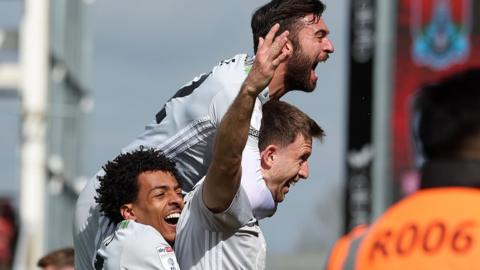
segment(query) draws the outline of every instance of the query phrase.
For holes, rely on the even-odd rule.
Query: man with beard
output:
[[[207,174],[185,198],[185,206],[177,225],[177,235],[175,249],[181,269],[199,270],[204,269],[237,269],[260,270],[265,269],[266,244],[258,223],[253,214],[246,191],[241,184],[242,174],[242,153],[247,141],[250,120],[257,95],[268,85],[279,64],[288,56],[288,52],[281,52],[286,40],[287,31],[272,41],[278,27],[274,27],[259,43],[257,57],[251,72],[244,81],[237,96],[221,121],[213,146],[213,158]],[[308,177],[308,159],[312,151],[312,141],[314,137],[320,138],[324,136],[323,131],[315,122],[297,108],[281,101],[272,100],[264,104],[258,145],[260,152],[261,165],[260,170],[275,202],[282,202],[292,186],[299,181]]]
[[[274,0],[257,9],[251,20],[255,52],[260,38],[265,36],[274,25],[278,24],[276,34],[289,30],[288,42],[282,47],[282,53],[289,55],[288,59],[279,64],[270,82],[258,96],[251,119],[249,136],[242,163],[242,186],[247,192],[255,217],[259,219],[273,215],[276,209],[276,203],[262,176],[260,168],[260,154],[258,148],[258,136],[262,114],[262,104],[271,99],[278,99],[290,90],[314,91],[318,77],[314,70],[319,62],[326,61],[334,49],[328,36],[329,31],[321,16],[325,8],[324,4],[318,0]],[[162,108],[156,115],[154,122],[147,126],[144,133],[121,151],[129,152],[142,145],[159,149],[176,162],[179,173],[179,179],[185,192],[189,191],[206,173],[212,159],[212,143],[218,126],[228,107],[238,93],[256,58],[242,54],[221,62],[208,73],[200,75],[180,89]],[[76,251],[76,265],[78,269],[92,269],[93,252],[98,248],[98,242],[94,239],[103,239],[112,232],[113,227],[108,225],[109,221],[100,215],[94,199],[98,182],[95,176],[89,182],[78,198],[75,217],[74,240]],[[100,176],[104,173],[100,171],[96,176]]]

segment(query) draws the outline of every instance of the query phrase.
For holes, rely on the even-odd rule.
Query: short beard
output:
[[[312,92],[316,86],[316,82],[312,86],[310,82],[311,78],[311,70],[314,63],[304,54],[301,48],[298,43],[294,45],[297,48],[290,59],[288,60],[287,67],[287,71],[284,79],[284,83],[287,90],[299,90],[307,92]]]

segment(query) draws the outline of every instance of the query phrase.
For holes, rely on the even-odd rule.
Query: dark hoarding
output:
[[[348,125],[347,130],[348,134],[346,168],[347,166],[345,217],[345,227],[347,231],[357,225],[366,223],[370,221],[372,205],[371,197],[371,167],[373,158],[372,151],[372,109],[374,48],[375,0],[352,0],[350,8],[350,43],[349,70]]]

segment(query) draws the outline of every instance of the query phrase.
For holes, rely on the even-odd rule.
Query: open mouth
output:
[[[288,186],[294,186],[297,182],[298,181],[292,180],[291,179],[288,183]]]
[[[284,187],[286,187],[285,193],[288,193],[289,190],[292,185],[292,187],[298,182],[294,180],[289,180],[285,185]]]
[[[176,225],[178,222],[180,215],[180,213],[172,213],[168,215],[163,219],[169,224],[172,225]]]
[[[326,54],[322,59],[322,60],[318,62],[324,63],[328,60],[330,56],[328,55],[330,54]]]
[[[315,71],[316,68],[319,62],[316,62],[312,65],[311,70],[311,79],[315,82],[317,81],[318,77]]]

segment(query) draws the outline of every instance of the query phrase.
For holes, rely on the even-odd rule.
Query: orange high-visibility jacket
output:
[[[473,188],[434,188],[420,191],[402,200],[390,208],[370,227],[362,226],[355,229],[350,233],[338,240],[331,253],[327,266],[327,270],[391,270],[442,269],[480,269],[480,190]]]

